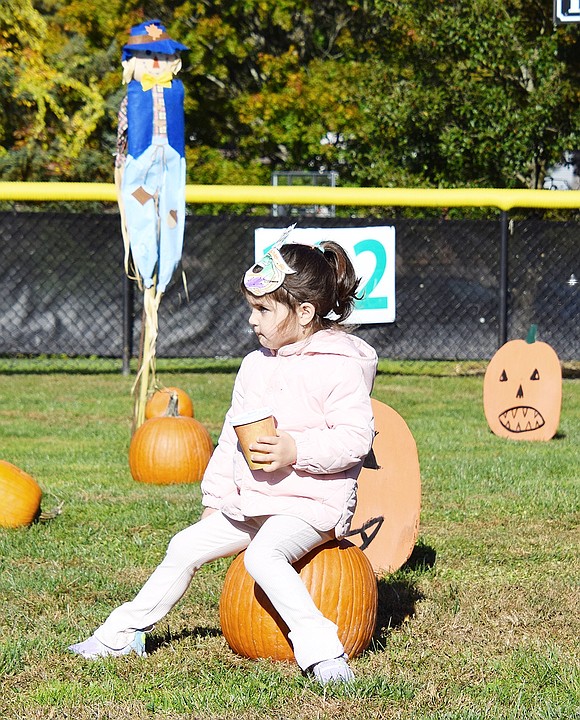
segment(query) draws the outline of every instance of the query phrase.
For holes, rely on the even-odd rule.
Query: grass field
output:
[[[171,535],[199,517],[200,486],[146,486],[132,481],[127,463],[132,408],[130,393],[132,378],[111,372],[78,374],[0,372],[0,456],[34,475],[44,491],[43,510],[63,502],[63,513],[54,520],[18,530],[0,530],[0,718],[112,719],[171,718],[367,720],[371,718],[412,718],[416,720],[543,720],[580,718],[580,635],[579,556],[580,380],[565,379],[559,435],[548,443],[508,442],[490,434],[482,412],[482,375],[378,374],[374,395],[404,416],[418,444],[423,487],[420,539],[409,563],[397,573],[379,579],[380,607],[376,635],[369,650],[351,663],[358,678],[352,687],[323,691],[292,664],[244,660],[231,652],[220,632],[218,602],[229,560],[217,562],[200,570],[185,598],[148,638],[149,656],[87,661],[69,655],[66,646],[89,635],[113,607],[132,596],[162,557]],[[193,397],[197,415],[216,441],[235,377],[231,363],[201,372],[160,372],[160,381],[184,388]]]

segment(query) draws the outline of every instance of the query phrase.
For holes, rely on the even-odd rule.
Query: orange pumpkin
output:
[[[518,339],[505,343],[493,356],[486,370],[483,387],[483,401],[485,416],[492,432],[500,437],[518,440],[531,440],[548,441],[555,435],[559,425],[562,396],[562,373],[559,358],[551,346],[543,342],[536,341],[536,326],[532,326],[526,340]]]
[[[358,478],[358,493],[356,509],[348,538],[365,552],[377,574],[393,572],[401,567],[411,554],[418,536],[421,501],[421,484],[419,460],[415,440],[403,418],[394,410],[382,402],[372,399],[376,433],[372,450]]]
[[[193,483],[201,481],[213,450],[213,443],[207,430],[196,418],[179,416],[177,393],[171,396],[169,405],[165,415],[147,420],[137,429],[132,437],[129,449],[129,465],[132,476],[136,481],[157,484]]]
[[[145,409],[145,419],[162,416],[167,410],[172,393],[176,393],[178,397],[178,411],[180,416],[194,417],[194,410],[193,403],[189,395],[184,390],[172,386],[156,390],[147,401]]]
[[[28,474],[16,466],[6,461],[0,460],[0,527],[13,528],[30,525],[39,515],[42,496],[42,491],[34,479]]]
[[[370,563],[364,554],[347,539],[324,544],[312,551],[294,565],[317,606],[325,616],[337,624],[339,637],[349,657],[357,656],[368,647],[375,629],[378,599],[377,581]],[[220,620],[224,637],[233,651],[245,657],[254,659],[264,657],[280,660],[292,660],[294,656],[288,636],[288,629],[263,592],[246,571],[242,552],[232,563],[226,575],[220,601]]]

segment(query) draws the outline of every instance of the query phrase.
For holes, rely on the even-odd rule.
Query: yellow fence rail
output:
[[[310,205],[438,207],[491,207],[506,211],[515,208],[580,209],[580,191],[553,191],[547,190],[454,188],[448,189],[398,188],[366,188],[295,186],[187,185],[186,190],[186,202],[193,204],[215,204]],[[0,182],[0,201],[83,201],[116,202],[117,197],[115,185],[106,183],[26,182]]]

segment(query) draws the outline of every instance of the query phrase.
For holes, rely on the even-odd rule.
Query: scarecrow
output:
[[[182,82],[174,77],[181,68],[180,52],[189,48],[170,38],[160,20],[150,20],[133,27],[128,41],[122,49],[123,83],[127,85],[127,94],[120,107],[115,175],[125,249],[125,268],[128,275],[133,276],[143,290],[144,317],[140,366],[134,388],[135,400],[134,430],[143,422],[149,385],[154,383],[158,309],[161,298],[181,258],[185,215],[184,87]],[[130,257],[134,266],[134,276],[129,269]]]

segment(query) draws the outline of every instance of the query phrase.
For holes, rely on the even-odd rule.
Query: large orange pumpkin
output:
[[[196,418],[179,416],[177,395],[173,394],[165,415],[147,420],[134,432],[129,449],[129,465],[132,476],[137,481],[156,484],[192,483],[201,481],[213,450],[212,440],[206,428]]]
[[[39,515],[42,496],[41,489],[31,476],[16,466],[6,461],[0,460],[0,527],[13,528],[30,525]]]
[[[172,394],[177,394],[178,400],[178,409],[179,415],[190,417],[194,417],[194,410],[193,403],[187,392],[182,389],[177,387],[169,386],[170,387],[161,388],[155,391],[147,401],[145,409],[145,418],[148,419],[164,415],[168,407],[170,400]]]
[[[526,340],[518,339],[505,343],[493,356],[486,370],[483,387],[483,402],[485,415],[489,426],[493,433],[501,437],[519,440],[533,440],[548,441],[557,433],[560,418],[562,395],[562,373],[559,358],[551,346],[543,342],[536,341],[536,326],[532,326]]]
[[[312,551],[294,565],[317,606],[325,616],[337,624],[339,637],[349,657],[357,656],[368,647],[375,629],[378,599],[377,582],[370,562],[360,550],[347,540],[329,542]],[[227,573],[220,601],[220,617],[223,634],[230,647],[238,654],[253,659],[264,657],[280,660],[291,660],[294,656],[288,636],[288,629],[263,592],[246,571],[242,553],[235,558]]]
[[[411,554],[418,536],[421,501],[421,483],[419,462],[416,444],[412,434],[402,417],[394,410],[382,402],[372,399],[376,433],[372,450],[358,478],[358,494],[357,505],[348,538],[365,552],[376,573],[394,572],[404,564]]]

